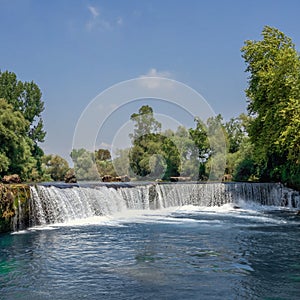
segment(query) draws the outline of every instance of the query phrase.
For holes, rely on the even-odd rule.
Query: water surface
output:
[[[198,207],[188,206],[155,211],[130,211],[109,217],[97,217],[67,224],[56,224],[46,227],[36,228],[20,233],[0,236],[0,299],[200,299],[299,299],[300,291],[300,219],[293,211],[271,207],[246,207],[237,210],[228,204],[221,207]]]

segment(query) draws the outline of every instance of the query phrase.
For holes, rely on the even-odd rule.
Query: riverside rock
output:
[[[14,174],[10,175],[5,175],[2,180],[3,183],[8,184],[21,183],[21,180],[18,174]]]
[[[128,182],[130,181],[130,177],[127,175],[119,176],[115,177],[110,175],[105,175],[102,177],[102,181],[105,182]]]
[[[173,182],[186,182],[191,181],[191,177],[184,177],[180,176],[182,177],[170,177],[170,181]]]

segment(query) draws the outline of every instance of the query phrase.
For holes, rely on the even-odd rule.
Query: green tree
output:
[[[42,159],[42,164],[45,175],[49,175],[53,181],[63,181],[65,176],[65,175],[69,169],[69,166],[67,161],[61,157],[57,155],[44,155]]]
[[[253,145],[248,137],[245,137],[241,143],[238,151],[233,153],[229,154],[229,157],[231,157],[233,166],[232,170],[233,179],[236,181],[255,181],[258,179],[257,166],[254,155],[254,145]]]
[[[43,122],[41,115],[44,109],[44,103],[42,100],[42,94],[38,86],[33,82],[23,82],[17,79],[16,73],[6,71],[2,72],[0,70],[0,97],[6,100],[10,104],[11,104],[14,111],[21,112],[26,121],[25,128],[25,133],[27,137],[31,139],[32,143],[28,155],[33,157],[36,163],[34,168],[41,176],[41,158],[43,155],[43,151],[39,146],[39,142],[43,142],[46,134],[43,127]]]
[[[42,98],[42,94],[38,86],[33,82],[22,82],[18,80],[16,74],[7,71],[3,72],[0,71],[0,98],[4,98],[7,102],[13,106],[14,110],[20,111],[28,122],[26,125],[26,130],[28,135],[35,143],[39,142],[43,142],[46,134],[43,128],[43,121],[41,115],[44,109],[44,103],[41,98]]]
[[[32,157],[31,152],[33,148],[33,143],[31,139],[26,136],[26,129],[28,125],[28,121],[24,117],[20,111],[15,111],[12,105],[7,103],[5,99],[0,99],[0,170],[0,176],[2,176],[6,173],[16,173],[20,175],[23,180],[30,178],[30,175],[32,170],[36,164],[36,160]]]
[[[198,180],[206,180],[207,178],[206,166],[206,162],[209,156],[209,153],[210,149],[206,125],[200,119],[196,117],[194,121],[196,122],[196,128],[194,129],[189,129],[189,133],[191,137],[191,138],[198,150],[199,169],[198,172]]]
[[[132,114],[130,119],[134,122],[134,133],[129,136],[132,138],[133,147],[131,148],[129,156],[130,166],[134,173],[142,177],[149,176],[153,178],[161,177],[166,180],[173,176],[179,176],[180,156],[176,146],[171,139],[159,133],[161,129],[161,124],[154,118],[153,109],[147,105],[141,107],[137,113]]]
[[[71,157],[74,163],[74,168],[77,180],[98,180],[100,179],[99,172],[98,172],[93,153],[88,151],[87,150],[82,148],[83,149],[73,149],[71,153]]]
[[[130,166],[134,173],[141,177],[150,176],[149,178],[161,178],[168,181],[170,177],[179,175],[180,159],[180,155],[178,150],[176,146],[171,139],[165,136],[160,134],[150,133],[134,140],[134,144],[131,150],[129,155],[130,159]]]
[[[106,149],[99,149],[95,151],[95,158],[96,164],[98,171],[101,176],[106,175],[116,176],[116,173],[113,165],[110,151]]]
[[[246,93],[249,100],[248,110],[253,119],[250,124],[249,129],[249,136],[254,146],[255,158],[260,168],[260,178],[263,180],[281,180],[289,183],[292,177],[300,177],[300,61],[299,56],[291,39],[275,28],[267,26],[262,31],[262,40],[258,41],[247,40],[242,50],[242,54],[247,66],[246,71],[250,73],[249,79],[249,83]]]
[[[245,128],[243,119],[245,118],[243,114],[237,118],[232,118],[227,122],[225,124],[224,129],[225,127],[226,134],[228,141],[228,152],[230,153],[234,153],[238,151],[242,142],[246,135],[246,130]]]
[[[134,175],[132,172],[130,168],[130,162],[129,158],[130,154],[130,148],[127,148],[123,149],[117,149],[115,154],[116,156],[113,161],[114,168],[119,176],[128,175],[130,176],[128,177],[133,177]]]
[[[111,154],[109,150],[105,149],[99,149],[95,151],[95,159],[97,160],[104,161],[111,160]]]
[[[146,135],[152,133],[159,133],[161,129],[161,123],[160,123],[155,119],[153,114],[153,110],[150,106],[146,105],[144,105],[139,109],[138,113],[135,113],[131,115],[130,119],[135,123],[134,126],[134,133],[129,136],[133,139],[138,138],[139,138],[144,135]]]
[[[180,169],[179,167],[180,176],[189,177],[194,180],[198,180],[199,166],[199,160],[198,156],[199,150],[195,144],[190,134],[188,129],[183,126],[179,126],[175,132],[169,129],[164,132],[164,136],[168,137],[175,144],[180,156]]]

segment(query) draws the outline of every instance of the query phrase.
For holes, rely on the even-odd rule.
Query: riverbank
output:
[[[20,228],[27,228],[29,225],[29,212],[30,188],[28,184],[0,184],[0,233],[9,232],[13,231]]]

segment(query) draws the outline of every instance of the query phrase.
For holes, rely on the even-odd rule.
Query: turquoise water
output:
[[[290,299],[300,299],[300,219],[293,211],[267,207],[244,207],[236,209],[229,205],[216,208],[186,207],[155,211],[133,211],[109,217],[101,217],[64,224],[56,224],[47,227],[35,228],[22,232],[0,236],[0,299]]]

